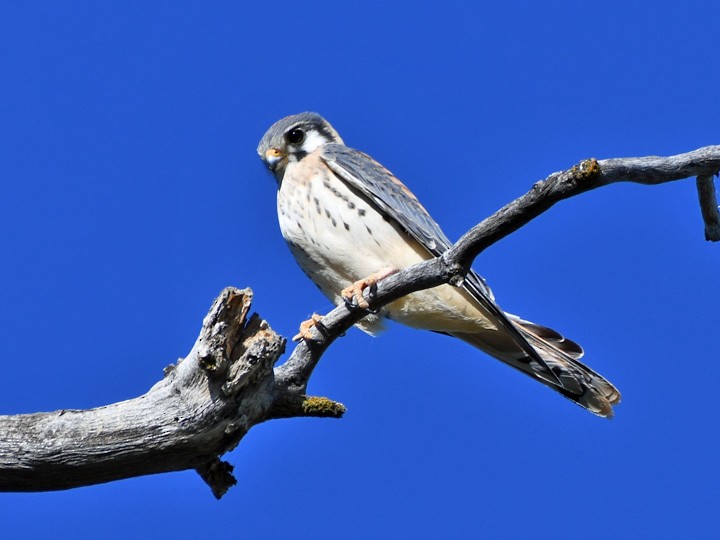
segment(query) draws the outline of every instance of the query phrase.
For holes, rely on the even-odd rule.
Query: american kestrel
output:
[[[354,302],[361,307],[368,307],[361,290],[395,271],[437,256],[453,244],[408,188],[389,171],[366,154],[346,146],[334,128],[318,114],[306,112],[284,118],[273,124],[260,141],[257,151],[278,182],[277,209],[282,234],[302,269],[335,305]],[[553,330],[521,319],[500,309],[484,279],[471,269],[461,287],[444,285],[410,294],[387,305],[380,312],[368,314],[357,326],[372,335],[382,330],[384,317],[415,328],[426,329],[456,337],[523,372],[597,415],[612,416],[612,405],[619,402],[620,394],[610,382],[577,360],[583,355],[582,347]],[[307,322],[301,329],[302,337],[309,337]]]

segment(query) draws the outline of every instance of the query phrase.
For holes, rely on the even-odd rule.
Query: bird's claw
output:
[[[363,295],[364,289],[373,286],[377,283],[369,277],[357,281],[342,290],[341,295],[347,304],[352,305],[356,305],[362,309],[369,309],[369,304]]]
[[[317,327],[319,331],[322,327],[322,316],[317,314],[313,314],[310,319],[303,321],[300,325],[298,334],[294,335],[291,341],[297,342],[303,340],[310,340],[314,339],[311,330],[313,327]]]
[[[374,273],[367,277],[356,281],[341,291],[341,296],[350,307],[355,305],[359,308],[373,312],[376,312],[371,310],[368,302],[363,295],[365,289],[369,289],[369,298],[373,295],[377,287],[377,283],[381,280],[397,272],[397,269],[389,267]]]

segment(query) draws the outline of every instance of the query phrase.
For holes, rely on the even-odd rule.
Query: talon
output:
[[[355,282],[341,291],[342,298],[349,304],[353,304],[353,299],[359,308],[369,310],[369,302],[364,298],[363,293],[367,287],[369,290],[369,296],[373,295],[379,281],[397,272],[397,269],[389,267],[374,273],[367,277],[359,280]]]
[[[314,339],[311,330],[312,328],[317,326],[319,330],[322,326],[322,316],[317,314],[313,314],[310,319],[303,321],[300,325],[298,334],[292,337],[292,341],[296,342],[302,340],[310,340]]]
[[[372,275],[368,277],[357,281],[342,290],[341,295],[346,302],[352,306],[353,302],[361,309],[368,309],[369,304],[363,296],[363,291],[374,283]]]

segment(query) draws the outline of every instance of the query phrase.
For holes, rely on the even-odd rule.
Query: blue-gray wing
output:
[[[368,155],[341,144],[330,144],[325,146],[321,155],[322,159],[337,176],[373,202],[387,215],[395,220],[407,233],[418,241],[433,256],[438,256],[451,247],[452,243],[411,191],[387,169]],[[494,295],[483,278],[471,270],[466,279],[467,289],[476,289],[477,294],[485,297],[494,304]]]
[[[388,170],[368,155],[341,144],[328,144],[323,149],[321,156],[326,163],[340,178],[367,197],[394,219],[434,255],[441,253],[451,246],[451,242],[410,190]]]
[[[451,247],[452,243],[410,190],[388,170],[368,155],[341,144],[327,144],[322,151],[321,158],[338,177],[371,201],[383,212],[423,246],[431,256],[438,256]],[[522,335],[495,302],[493,294],[481,276],[471,270],[467,275],[463,286],[483,308],[491,314],[499,324],[505,328],[515,341],[528,355],[546,369],[550,377],[562,387],[561,382],[538,353]]]

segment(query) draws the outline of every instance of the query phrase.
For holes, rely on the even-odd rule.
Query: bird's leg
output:
[[[317,314],[313,314],[310,319],[303,321],[300,325],[299,329],[299,333],[292,337],[292,341],[309,340],[313,339],[310,329],[317,326],[319,330],[322,326],[322,316]]]
[[[370,288],[371,295],[378,281],[398,272],[398,268],[387,267],[355,282],[341,291],[341,295],[346,302],[351,303],[354,299],[358,307],[365,309],[369,309],[369,304],[364,298],[363,293],[366,288]]]

